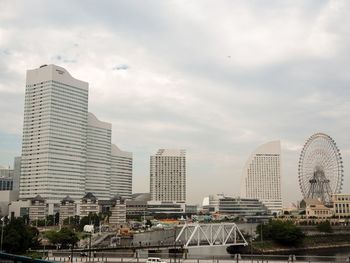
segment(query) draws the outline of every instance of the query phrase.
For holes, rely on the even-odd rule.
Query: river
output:
[[[350,248],[330,248],[328,249],[323,249],[304,251],[296,252],[292,253],[299,259],[310,261],[334,261],[336,257],[342,261],[350,257]],[[234,257],[226,252],[226,247],[205,247],[199,248],[189,248],[188,258],[209,258],[213,257],[218,258],[230,258]],[[165,231],[147,232],[134,236],[134,241],[137,243],[141,241],[147,240],[149,242],[157,242],[157,240],[162,240],[166,243],[166,240],[173,240],[175,235],[171,230],[169,231]],[[257,224],[237,224],[240,230],[250,234],[254,232]],[[288,259],[290,252],[288,252],[283,255],[278,256],[274,255],[264,255],[263,257],[270,260],[277,259]],[[250,258],[250,255],[240,255],[244,258]],[[261,258],[261,255],[255,255],[255,258]]]

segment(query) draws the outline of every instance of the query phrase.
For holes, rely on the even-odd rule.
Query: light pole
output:
[[[71,246],[71,253],[70,262],[73,263],[73,254],[74,244],[72,241]]]
[[[261,262],[263,263],[263,227],[264,223],[262,220],[260,227],[260,231],[261,241],[261,245],[262,249],[261,247],[262,259],[261,258],[262,261]]]
[[[89,240],[89,262],[91,259],[91,243],[92,235],[92,231],[90,231]]]
[[[0,250],[2,253],[3,248],[2,250],[3,244],[3,231],[4,227],[5,217],[2,217],[1,219],[2,223],[1,232],[1,241]]]
[[[251,262],[253,263],[253,233],[252,222],[251,225],[251,229],[250,233],[251,232],[250,239],[251,243],[250,241],[250,246],[251,258]]]

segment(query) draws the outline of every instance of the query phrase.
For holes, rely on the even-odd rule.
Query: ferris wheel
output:
[[[340,193],[342,187],[344,170],[343,169],[343,161],[339,150],[334,140],[329,136],[323,133],[316,133],[307,140],[300,155],[298,171],[299,183],[304,198],[312,198],[319,199],[326,204],[331,203],[331,194]]]

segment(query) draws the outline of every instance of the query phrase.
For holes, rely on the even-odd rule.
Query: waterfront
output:
[[[312,258],[316,258],[320,256],[323,257],[341,257],[350,258],[350,248],[330,248],[328,249],[316,249],[305,251],[297,251],[292,253],[288,252],[284,253],[279,253],[279,255],[264,255],[265,258],[270,258],[272,259],[280,256],[284,256],[292,254],[306,258],[310,257]],[[203,248],[189,248],[189,256],[192,258],[203,258],[211,256],[226,258],[235,256],[227,253],[225,247],[207,247]],[[250,257],[250,254],[242,254],[241,257]],[[256,258],[262,255],[255,255]]]

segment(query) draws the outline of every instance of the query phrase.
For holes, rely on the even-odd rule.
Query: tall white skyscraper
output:
[[[282,209],[281,184],[281,165],[280,160],[281,150],[280,141],[273,141],[262,145],[253,152],[248,159],[244,167],[241,191],[242,197],[251,198],[256,198],[263,202],[265,206],[273,212],[280,212]]]
[[[112,157],[111,134],[111,124],[99,120],[92,114],[88,112],[88,83],[75,79],[63,68],[53,65],[44,65],[37,69],[27,71],[22,150],[20,185],[20,199],[32,198],[37,195],[49,200],[59,201],[68,195],[75,200],[79,200],[88,192],[93,192],[98,199],[109,199],[115,195],[114,189],[124,187],[115,181],[115,167],[119,161]],[[124,190],[131,195],[131,186]],[[127,175],[132,176],[132,165]],[[132,163],[132,157],[129,153],[130,158]]]
[[[55,199],[60,200],[69,195],[74,198],[81,198],[85,193],[86,158],[86,135],[88,116],[88,83],[75,79],[63,68],[53,65],[44,65],[37,69],[27,70],[22,149],[20,188],[20,198],[30,198],[39,195],[48,199]]]
[[[99,199],[107,199],[111,197],[111,192],[110,194],[111,186],[111,133],[112,125],[109,123],[103,122],[97,119],[92,113],[88,113],[87,140],[87,152],[86,175],[86,181],[85,192],[91,192]]]
[[[131,198],[132,192],[132,169],[133,165],[132,154],[133,153],[120,150],[116,145],[112,144],[111,157],[111,179],[110,190],[113,196],[118,194],[125,198]]]
[[[151,156],[150,161],[150,192],[152,201],[173,202],[186,202],[186,155],[185,150],[173,149],[160,149],[155,155]]]

